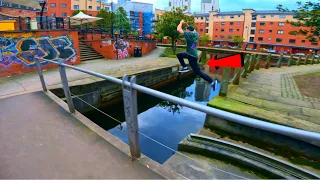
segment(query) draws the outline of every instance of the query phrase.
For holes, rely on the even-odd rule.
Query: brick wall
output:
[[[10,15],[14,17],[20,16],[23,17],[31,17],[31,19],[36,19],[36,11],[26,10],[12,8],[4,7],[0,7],[0,12],[5,14]]]

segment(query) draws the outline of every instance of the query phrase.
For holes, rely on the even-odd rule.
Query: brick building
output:
[[[72,16],[71,5],[71,1],[73,0],[48,0],[46,4],[43,16],[54,17],[63,17]],[[40,11],[39,10],[38,15],[40,15]]]

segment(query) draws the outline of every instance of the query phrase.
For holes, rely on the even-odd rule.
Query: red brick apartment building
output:
[[[232,36],[239,36],[243,37],[245,42],[247,42],[247,48],[260,50],[262,48],[277,51],[275,52],[292,53],[303,53],[307,54],[311,51],[316,52],[320,51],[320,48],[318,42],[313,43],[308,40],[302,35],[290,35],[289,32],[294,30],[298,30],[300,27],[294,27],[285,22],[295,20],[292,12],[282,12],[275,10],[256,11],[252,9],[243,9],[243,11],[223,12],[213,12],[202,14],[195,14],[195,26],[202,37],[206,33],[210,35],[215,45],[220,44],[228,44],[232,46],[234,45],[231,39]]]

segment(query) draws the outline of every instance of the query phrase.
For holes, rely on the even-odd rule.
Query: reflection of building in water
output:
[[[211,85],[204,80],[202,78],[201,80],[197,80],[196,82],[195,93],[195,100],[197,101],[199,101],[204,102],[202,101],[208,102],[209,100],[211,88]]]

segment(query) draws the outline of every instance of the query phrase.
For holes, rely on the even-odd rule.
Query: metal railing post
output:
[[[39,61],[38,57],[35,56],[34,59],[37,69],[41,84],[44,92],[48,91],[47,90],[44,79],[41,67],[40,60]]]
[[[62,62],[60,59],[59,64],[59,70],[62,83],[64,92],[67,102],[69,109],[71,113],[75,113],[75,110],[71,95],[68,83],[68,81],[65,68],[62,64]]]
[[[222,79],[221,86],[219,94],[219,96],[226,97],[227,95],[228,87],[230,83],[229,77],[230,79],[230,74],[231,68],[227,67],[225,67],[223,71],[223,75]]]
[[[122,79],[123,81],[123,93],[124,109],[126,122],[127,126],[127,130],[131,156],[134,158],[140,158],[141,154],[140,150],[139,137],[138,114],[137,101],[137,91],[131,86],[136,83],[136,77],[132,76],[130,80],[130,87],[125,87],[125,82],[128,82],[128,76],[124,75]]]

